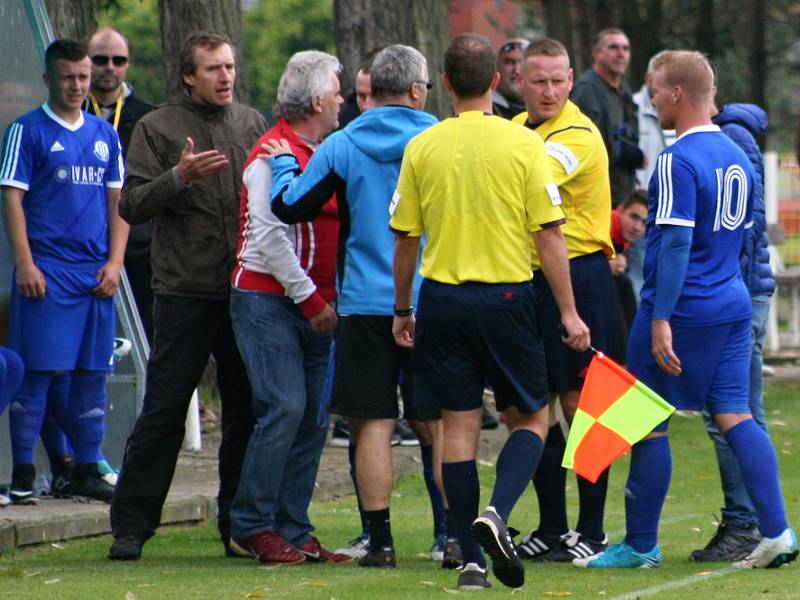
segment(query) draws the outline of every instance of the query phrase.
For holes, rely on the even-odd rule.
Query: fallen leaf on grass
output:
[[[715,573],[712,571],[703,571],[696,574],[698,576],[707,576],[712,575]]]
[[[435,586],[436,584],[437,583],[430,581],[424,580],[419,582],[422,585],[431,586]]]
[[[61,582],[61,579],[59,578],[55,578],[57,579],[45,580],[44,583],[46,585],[50,585],[55,584]]]
[[[419,552],[421,553],[417,553],[416,557],[419,558],[427,559],[431,557],[430,556],[429,554],[424,552]]]
[[[156,585],[153,583],[144,583],[140,584],[137,584],[137,587],[144,588],[149,587],[153,587]]]
[[[124,600],[138,600],[138,598],[133,592],[129,591],[127,591],[124,596]]]
[[[23,575],[27,577],[34,575],[39,574],[39,572],[31,573],[25,573],[21,570],[17,568],[10,569],[4,569],[0,570],[0,577],[22,577]]]
[[[65,547],[61,544],[57,543],[51,543],[51,547],[61,550],[65,549],[63,548]]]
[[[701,530],[701,529],[697,527],[693,527],[692,526],[691,531],[696,532],[700,532]]]
[[[572,595],[572,593],[568,591],[546,591],[545,590],[544,595],[552,597],[567,597]]]
[[[244,598],[262,598],[267,597],[265,593],[261,591],[252,591],[252,592],[245,593]]]
[[[607,595],[607,591],[606,590],[602,590],[598,592],[598,595],[604,596]]]
[[[446,588],[442,588],[444,592],[451,594],[460,594],[460,591],[456,589]]]
[[[489,467],[494,467],[494,463],[490,462],[491,461],[479,460],[478,463],[479,465]]]
[[[323,588],[328,588],[328,583],[321,581],[304,581],[297,585],[300,587]]]
[[[782,427],[786,426],[786,422],[781,420],[770,420],[768,425]]]

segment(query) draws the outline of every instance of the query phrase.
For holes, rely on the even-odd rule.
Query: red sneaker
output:
[[[291,546],[279,533],[272,531],[264,531],[242,539],[231,538],[230,543],[231,550],[241,555],[248,555],[256,557],[261,563],[297,564],[305,562],[306,555]]]
[[[353,558],[350,556],[329,551],[322,546],[317,538],[312,536],[308,541],[297,549],[304,555],[307,561],[312,562],[321,562],[344,563],[352,562]]]

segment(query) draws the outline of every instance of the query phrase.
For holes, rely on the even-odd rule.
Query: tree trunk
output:
[[[585,0],[570,0],[570,10],[571,26],[573,31],[574,65],[575,76],[578,77],[592,65],[593,35],[591,28],[591,21],[590,8]]]
[[[561,41],[567,49],[572,58],[575,54],[575,50],[572,38],[572,30],[570,18],[570,7],[569,3],[562,0],[544,0],[543,4],[546,33],[548,37]]]
[[[715,57],[715,34],[713,25],[714,23],[714,4],[713,0],[701,0],[696,10],[695,33],[695,49],[706,54],[712,59]]]
[[[237,99],[244,103],[249,103],[249,91],[244,46],[240,0],[158,0],[161,27],[162,45],[167,95],[172,102],[178,100],[183,92],[183,83],[179,73],[179,60],[181,47],[185,38],[192,32],[200,30],[217,31],[230,37],[236,49],[236,59],[237,67],[235,88]]]
[[[768,73],[766,41],[765,37],[766,23],[766,16],[769,4],[767,0],[753,0],[751,6],[751,34],[749,60],[750,72],[750,80],[749,101],[758,105],[767,110],[765,90]]]
[[[48,16],[56,38],[67,38],[82,40],[98,26],[95,17],[95,0],[46,0],[45,3]]]
[[[343,64],[342,89],[348,93],[353,88],[356,71],[364,56],[374,48],[399,43],[416,47],[427,59],[430,79],[435,82],[434,88],[430,91],[425,109],[441,118],[451,114],[449,98],[440,84],[443,62],[443,54],[450,37],[448,14],[448,3],[441,0],[418,0],[408,5],[398,3],[394,0],[334,0],[334,26],[338,57]]]

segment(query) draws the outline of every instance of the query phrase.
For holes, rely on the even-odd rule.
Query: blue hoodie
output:
[[[272,210],[284,222],[293,223],[312,219],[335,191],[337,196],[341,222],[339,250],[337,261],[338,313],[344,315],[371,315],[390,316],[394,314],[394,286],[392,274],[394,235],[389,228],[389,206],[395,190],[404,150],[409,139],[438,122],[428,113],[401,106],[384,106],[371,109],[360,116],[343,129],[330,135],[316,150],[301,176],[294,156],[282,155],[270,160],[273,178],[271,192]],[[415,279],[414,298],[418,291],[419,279]]]
[[[753,104],[733,103],[722,106],[719,113],[711,120],[742,149],[750,160],[755,170],[755,187],[753,195],[753,227],[746,231],[740,257],[742,276],[751,296],[771,295],[775,288],[775,279],[769,264],[768,239],[765,214],[763,157],[755,138],[765,133],[768,123],[767,114],[759,107]]]

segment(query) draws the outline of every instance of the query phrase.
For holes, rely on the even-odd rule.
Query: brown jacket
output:
[[[195,297],[223,299],[227,297],[237,241],[238,217],[242,169],[250,148],[267,128],[264,118],[256,110],[240,104],[233,104],[221,109],[193,102],[187,97],[178,104],[164,106],[144,116],[136,126],[127,153],[127,175],[120,207],[121,216],[132,225],[153,219],[154,228],[151,255],[153,293]],[[229,165],[219,173],[194,181],[187,187],[171,171],[179,161],[187,137],[192,137],[195,153],[215,148],[229,159]]]

